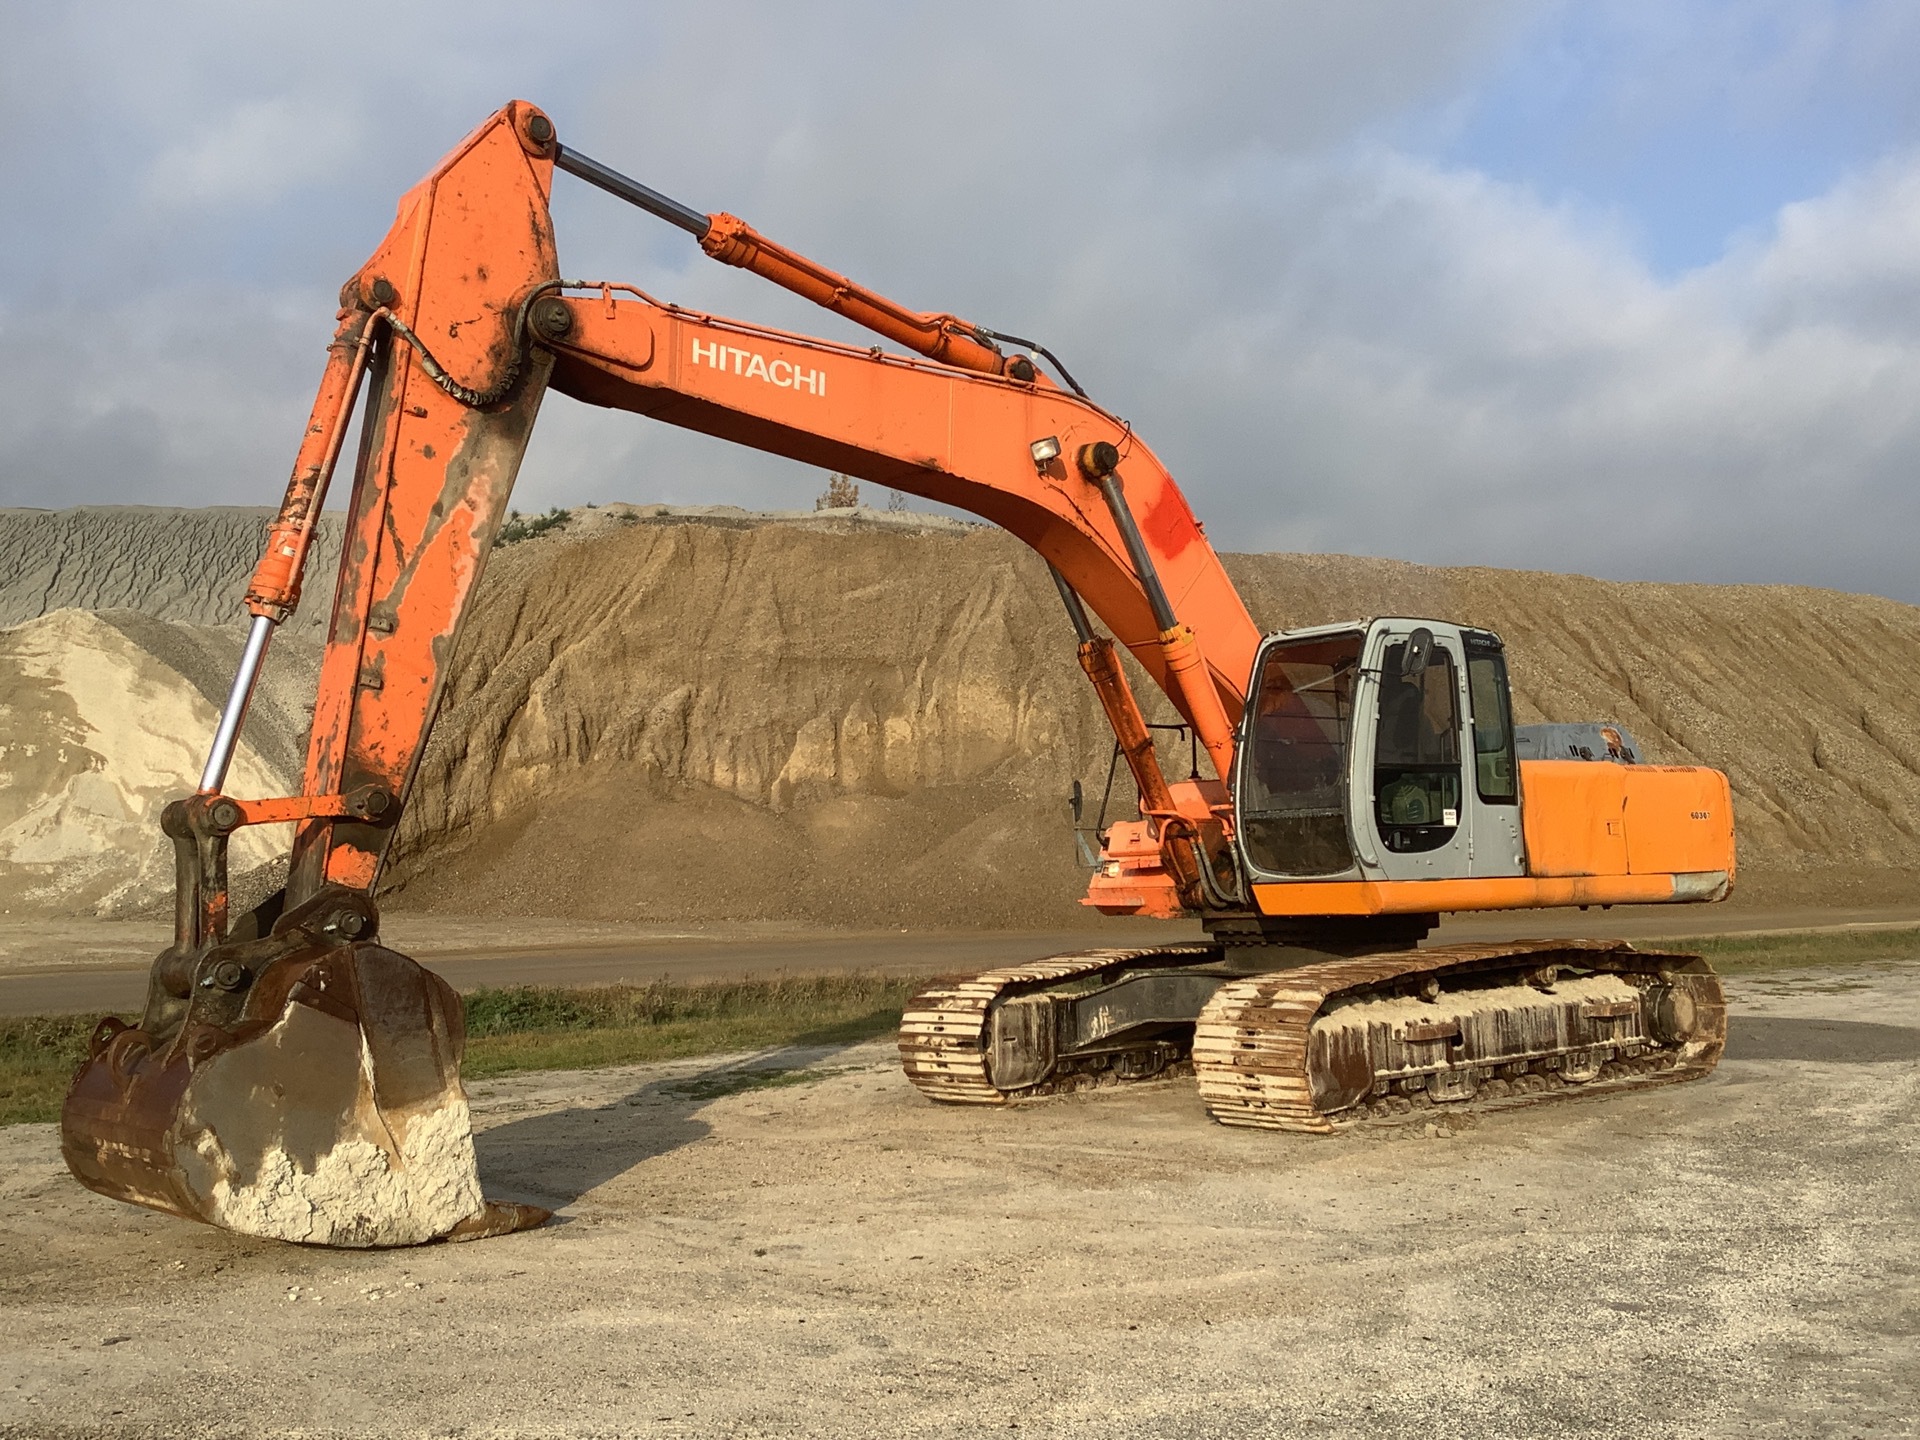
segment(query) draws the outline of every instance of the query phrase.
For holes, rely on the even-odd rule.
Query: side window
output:
[[[1496,804],[1512,804],[1517,802],[1517,773],[1508,680],[1500,650],[1469,643],[1467,664],[1473,716],[1476,782],[1481,800]]]
[[[1403,642],[1388,646],[1383,659],[1375,752],[1375,807],[1377,827],[1388,850],[1401,853],[1436,849],[1448,843],[1460,823],[1462,792],[1458,675],[1453,658],[1443,647],[1432,649],[1424,672],[1411,677],[1401,674],[1407,645]]]

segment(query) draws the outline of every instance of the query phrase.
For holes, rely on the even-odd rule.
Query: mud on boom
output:
[[[1725,1033],[1720,987],[1700,959],[1584,940],[1423,947],[1441,911],[1718,900],[1735,870],[1727,781],[1711,770],[1518,758],[1499,637],[1442,620],[1390,617],[1263,637],[1166,469],[1128,427],[1092,403],[1045,349],[950,315],[909,311],[722,215],[695,212],[563,146],[543,113],[518,101],[490,117],[401,200],[394,227],[345,288],[320,392],[246,601],[252,629],[198,792],[166,810],[179,873],[175,941],[156,961],[139,1025],[103,1020],[62,1114],[66,1160],[85,1185],[119,1198],[257,1235],[331,1245],[394,1245],[498,1232],[541,1221],[545,1212],[483,1199],[460,1074],[462,1006],[440,978],[382,944],[372,892],[539,407],[549,389],[966,509],[1025,540],[1051,567],[1087,673],[1140,794],[1140,818],[1110,828],[1086,902],[1109,914],[1200,918],[1205,943],[1085,951],[931,987],[911,1003],[899,1039],[906,1075],[936,1101],[991,1104],[1191,1065],[1211,1113],[1226,1123],[1321,1131],[1426,1105],[1481,1105],[1674,1081],[1711,1069]],[[562,278],[547,203],[559,168],[687,230],[709,255],[816,301],[909,353],[849,346],[678,308],[623,284]],[[227,766],[274,631],[298,605],[317,518],[361,394],[366,408],[301,794],[287,799],[227,796]],[[297,821],[286,890],[248,915],[229,915],[225,852],[240,826]],[[1120,659],[1124,651],[1170,699],[1203,748],[1214,779],[1168,780]]]

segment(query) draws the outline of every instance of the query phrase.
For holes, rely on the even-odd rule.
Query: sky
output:
[[[1328,551],[1644,579],[1811,584],[1920,600],[1920,103],[1920,8],[1905,0],[1287,0],[1162,3],[612,3],[44,4],[0,0],[0,504],[276,504],[319,378],[337,290],[385,234],[396,198],[485,115],[515,96],[545,107],[565,142],[702,210],[722,210],[897,299],[1043,340],[1167,462],[1223,549]],[[545,406],[515,494],[519,509],[620,501],[807,508],[826,477],[788,462],[554,396]],[[845,339],[841,321],[706,257],[681,233],[561,175],[553,204],[564,272],[625,280],[683,304]]]

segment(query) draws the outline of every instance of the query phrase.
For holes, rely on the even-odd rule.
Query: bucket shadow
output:
[[[1732,1060],[1770,1061],[1793,1060],[1864,1064],[1920,1060],[1920,1029],[1868,1022],[1782,1017],[1735,1017],[1729,1024],[1725,1058]]]
[[[845,1024],[795,1037],[790,1043],[695,1071],[653,1080],[606,1104],[574,1107],[513,1120],[474,1135],[483,1188],[490,1199],[533,1203],[557,1211],[634,1167],[705,1138],[713,1129],[698,1113],[716,1100],[745,1090],[797,1083],[804,1071],[890,1031]]]

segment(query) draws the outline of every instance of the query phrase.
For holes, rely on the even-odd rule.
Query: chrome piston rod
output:
[[[220,720],[200,782],[199,791],[203,794],[218,793],[223,786],[275,624],[269,616],[254,616],[236,675]]]

